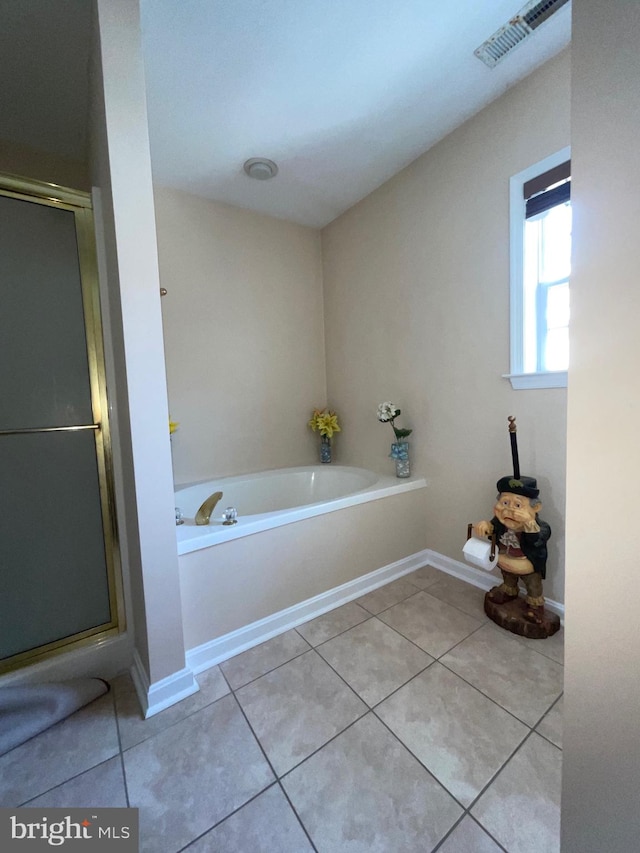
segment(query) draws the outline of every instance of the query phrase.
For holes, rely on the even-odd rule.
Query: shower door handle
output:
[[[94,424],[78,425],[69,426],[51,427],[15,429],[0,430],[0,436],[10,435],[31,434],[57,432],[92,430],[96,431],[102,429],[99,423]]]

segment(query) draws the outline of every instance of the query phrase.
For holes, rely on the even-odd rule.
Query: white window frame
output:
[[[524,372],[524,234],[526,214],[526,201],[523,194],[523,187],[526,182],[563,163],[571,158],[571,149],[567,146],[510,178],[510,354],[511,362],[509,374],[503,376],[511,381],[512,388],[516,390],[548,388],[567,388],[567,371]]]

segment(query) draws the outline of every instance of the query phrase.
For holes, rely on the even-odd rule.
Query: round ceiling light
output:
[[[273,178],[278,172],[278,167],[274,161],[264,158],[251,158],[244,163],[244,172],[250,177],[259,180],[267,180]]]

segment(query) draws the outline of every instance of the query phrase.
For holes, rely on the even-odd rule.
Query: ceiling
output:
[[[316,227],[326,225],[570,42],[570,3],[564,6],[493,69],[487,68],[472,52],[516,13],[526,0],[180,0],[141,0],[143,38],[153,170],[158,181],[202,195]],[[249,179],[242,170],[245,159],[264,156],[278,163],[280,173],[268,182]]]
[[[526,0],[187,0],[140,0],[152,162],[156,182],[314,227],[323,227],[569,43],[571,3],[567,3],[492,70],[474,56],[472,51],[517,13]],[[85,0],[0,0],[0,137],[74,158],[85,156],[88,105],[88,66],[90,39],[90,3]],[[264,156],[278,163],[279,174],[270,181],[254,181],[242,171],[245,159]]]

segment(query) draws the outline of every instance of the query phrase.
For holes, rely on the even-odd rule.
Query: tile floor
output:
[[[330,853],[499,853],[544,853],[559,850],[563,661],[562,632],[546,640],[524,640],[495,626],[483,616],[482,591],[427,566],[198,675],[200,692],[148,720],[142,720],[129,675],[114,678],[111,692],[42,734],[0,757],[0,806],[81,807],[135,806],[140,809],[141,850],[150,853]]]

